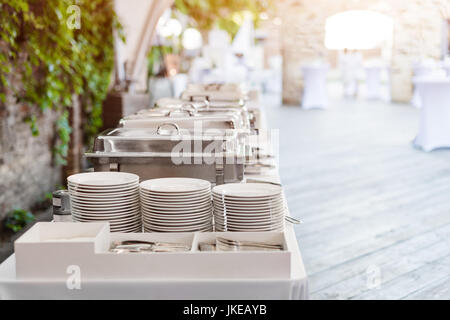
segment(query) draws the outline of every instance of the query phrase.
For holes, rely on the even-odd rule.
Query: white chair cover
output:
[[[414,144],[426,151],[430,151],[437,148],[450,147],[450,79],[439,77],[421,77],[414,79],[414,83],[421,96],[422,102],[422,107],[420,111],[420,118],[419,131]]]

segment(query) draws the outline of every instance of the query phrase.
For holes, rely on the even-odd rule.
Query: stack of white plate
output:
[[[216,186],[212,189],[214,214],[215,231],[240,231],[244,232],[251,231],[281,231],[284,227],[284,217],[285,213],[281,187],[276,185],[261,183],[233,183]]]
[[[141,201],[144,231],[147,232],[181,232],[212,231],[211,185],[209,181],[199,179],[187,178],[162,178],[144,181],[140,185]]]
[[[140,210],[139,191],[139,177],[134,174],[118,172],[94,172],[77,174],[68,177],[68,186],[71,202],[71,209],[73,220],[79,222],[93,222],[106,221],[110,222],[110,226],[111,232],[142,232],[142,222]]]

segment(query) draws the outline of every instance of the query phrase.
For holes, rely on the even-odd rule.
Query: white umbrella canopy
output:
[[[357,50],[372,49],[380,46],[391,39],[393,30],[393,20],[388,16],[376,12],[365,10],[352,10],[333,15],[327,19],[325,29],[326,33],[325,38],[325,46],[329,49],[335,49],[340,50],[344,49]]]

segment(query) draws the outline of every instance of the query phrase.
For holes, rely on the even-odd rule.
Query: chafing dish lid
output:
[[[213,129],[203,132],[199,135],[185,129],[180,129],[175,123],[164,123],[156,129],[138,129],[118,128],[106,130],[96,137],[93,149],[85,155],[89,156],[110,155],[131,156],[137,153],[146,153],[149,155],[169,155],[176,151],[186,153],[186,148],[190,152],[202,153],[205,150],[214,150],[211,152],[235,152],[240,153],[244,147],[234,131],[226,130]],[[194,148],[201,146],[200,151]]]

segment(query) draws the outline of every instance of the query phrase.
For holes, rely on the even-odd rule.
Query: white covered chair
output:
[[[420,94],[422,101],[422,106],[420,112],[420,118],[419,131],[414,143],[425,151],[430,151],[437,148],[450,147],[450,79],[443,77],[416,77],[413,81]]]
[[[312,64],[310,65],[306,65],[302,67],[303,76],[304,84],[304,88],[302,100],[302,108],[307,109],[317,108],[321,109],[325,109],[328,105],[327,85],[326,80],[329,66],[325,64]]]

